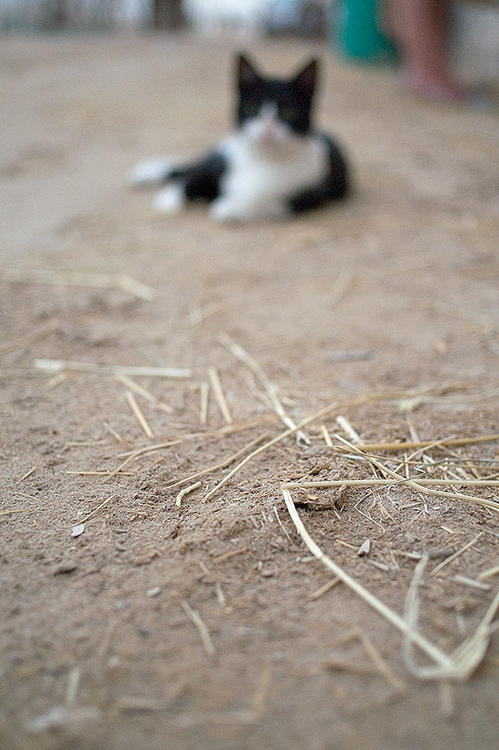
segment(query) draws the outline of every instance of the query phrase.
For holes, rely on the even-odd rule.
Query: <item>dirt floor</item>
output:
[[[240,39],[100,38],[3,40],[0,50],[2,149],[0,156],[2,255],[0,290],[1,473],[0,746],[8,750],[214,748],[400,749],[493,748],[497,740],[498,638],[494,635],[479,669],[463,684],[419,680],[404,662],[401,633],[342,582],[321,592],[334,575],[304,547],[284,503],[280,481],[369,479],[384,476],[352,448],[345,457],[335,433],[351,441],[353,426],[363,443],[467,438],[498,434],[498,119],[495,113],[426,103],[405,96],[393,71],[349,67],[319,48],[326,58],[319,121],[342,140],[354,163],[355,191],[349,202],[293,221],[240,227],[217,226],[202,207],[173,218],[154,216],[148,194],[127,189],[126,172],[138,159],[161,153],[193,155],[225,133],[230,116],[229,64]],[[420,631],[446,654],[471,635],[492,602],[497,585],[497,512],[463,498],[432,495],[396,485],[290,490],[303,523],[325,554],[399,615],[420,554],[431,553],[420,589]],[[494,486],[462,486],[460,479],[498,479],[497,442],[373,453],[390,469],[456,482],[434,489],[497,501]],[[224,333],[251,354],[274,384],[287,414],[297,422],[329,404],[339,404],[305,428],[311,445],[299,446],[291,435],[260,453],[203,504],[202,499],[255,445],[285,431],[265,393],[265,380],[227,349]],[[109,371],[48,373],[34,368],[37,357],[110,365],[186,368],[192,373],[183,379],[134,375],[131,384]],[[311,52],[309,44],[242,40],[269,70],[288,73]],[[232,464],[201,477],[202,486],[176,501],[179,490],[168,485],[226,460],[239,451]],[[216,368],[231,415],[223,416],[209,382],[209,368]],[[127,395],[134,383],[147,390],[133,395],[153,434],[147,438]],[[167,442],[170,446],[136,455],[115,475],[129,451]],[[71,530],[96,509],[79,536]],[[371,550],[363,557],[356,551],[369,538]],[[200,402],[209,393],[205,425]],[[333,448],[325,444],[323,424],[332,437]],[[417,650],[417,664],[432,663]]]

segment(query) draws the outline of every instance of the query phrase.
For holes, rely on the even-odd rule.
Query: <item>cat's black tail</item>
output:
[[[292,197],[288,202],[291,209],[294,213],[298,213],[317,208],[331,201],[337,201],[348,197],[350,190],[350,177],[348,164],[339,146],[326,134],[319,134],[327,146],[328,170],[326,178],[317,186],[303,191]]]
[[[348,164],[344,155],[339,146],[327,135],[322,135],[327,145],[330,169],[327,181],[327,187],[328,197],[334,200],[340,200],[349,196],[350,189],[350,176]]]

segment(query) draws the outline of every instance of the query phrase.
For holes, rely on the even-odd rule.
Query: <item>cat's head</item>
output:
[[[298,73],[288,79],[268,78],[262,75],[244,55],[238,55],[236,62],[236,78],[238,94],[236,121],[238,127],[254,145],[269,148],[308,134],[311,128],[312,106],[317,77],[318,62],[314,59],[310,60]]]

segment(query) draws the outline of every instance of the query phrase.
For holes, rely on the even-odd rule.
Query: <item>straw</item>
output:
[[[499,505],[492,501],[467,495],[462,493],[448,492],[433,489],[418,482],[403,476],[390,469],[373,457],[363,452],[360,447],[354,445],[339,435],[335,434],[335,438],[339,440],[355,452],[366,457],[371,464],[382,471],[386,476],[386,474],[405,483],[409,487],[417,491],[440,497],[457,499],[492,509],[499,513]]]
[[[285,489],[306,488],[325,488],[341,486],[359,487],[380,486],[396,486],[400,484],[406,484],[414,480],[419,484],[425,486],[455,486],[486,487],[499,487],[499,480],[457,479],[435,478],[405,477],[401,476],[398,480],[383,478],[358,479],[354,480],[345,479],[316,481],[284,482],[280,485]],[[495,507],[499,510],[499,506],[496,502]]]
[[[208,375],[211,386],[220,411],[226,423],[231,424],[234,422],[226,400],[220,380],[217,370],[213,367],[208,368]]]
[[[182,489],[177,495],[176,499],[176,503],[177,507],[181,507],[182,499],[188,494],[199,488],[201,486],[201,482],[199,481],[195,483]]]
[[[125,394],[125,397],[133,412],[139,424],[148,438],[153,440],[154,434],[141,410],[137,403],[136,399],[131,391],[127,391]]]
[[[0,345],[0,354],[3,354],[23,348],[28,347],[37,341],[50,335],[56,332],[60,329],[60,322],[58,319],[54,319],[34,329],[28,333],[1,344]]]
[[[294,434],[303,427],[329,414],[336,409],[360,405],[362,404],[386,400],[392,400],[395,396],[384,394],[371,394],[350,401],[334,402],[319,410],[303,420],[293,428],[291,428],[281,433],[247,456],[233,469],[209,492],[203,498],[204,503],[211,497],[248,463],[262,453],[288,437]]]
[[[2,274],[3,280],[13,283],[33,283],[51,285],[60,285],[106,289],[111,288],[118,288],[146,301],[152,300],[156,295],[155,290],[130,276],[126,274],[112,274],[81,272],[51,269],[31,269],[11,268],[5,270]]]
[[[183,600],[182,605],[184,610],[191,621],[197,628],[204,648],[207,654],[211,656],[216,652],[208,630],[199,613],[191,608],[187,601]]]
[[[499,434],[490,434],[492,435],[479,436],[468,438],[453,438],[430,441],[421,441],[385,442],[364,444],[360,442],[356,447],[363,452],[371,452],[378,451],[393,452],[432,447],[455,447],[494,441],[499,439]]]
[[[240,345],[235,342],[226,334],[222,334],[219,338],[220,343],[237,359],[247,366],[253,373],[261,383],[273,409],[287,428],[293,428],[297,425],[286,412],[277,394],[278,390],[277,385],[269,379],[258,361],[251,355]],[[310,440],[303,432],[298,430],[296,434],[297,440],[308,445],[310,444]]]
[[[114,375],[115,380],[120,383],[133,392],[142,397],[157,408],[169,413],[173,413],[174,409],[170,406],[150,393],[149,391],[142,386],[138,384],[126,375],[118,373]]]
[[[95,363],[53,359],[36,359],[34,363],[35,369],[41,370],[49,374],[57,373],[63,370],[69,370],[77,372],[83,372],[99,374],[104,374],[138,376],[156,377],[178,379],[189,378],[193,375],[190,369],[180,368],[137,366],[128,366],[108,365]]]
[[[412,654],[412,642],[416,642],[413,637],[417,623],[419,607],[418,591],[428,559],[428,553],[425,552],[417,566],[407,594],[405,608],[405,621],[407,625],[403,642],[403,657],[407,667],[412,674],[422,680],[443,680],[459,682],[464,682],[472,675],[482,661],[488,648],[490,637],[490,626],[499,606],[499,591],[496,595],[472,636],[464,640],[452,653],[449,664],[436,666],[425,666],[421,667],[415,664]]]
[[[283,495],[288,511],[296,529],[310,552],[343,581],[343,583],[399,630],[403,633],[407,632],[408,626],[402,618],[372,594],[329,558],[325,554],[310,536],[305,527],[297,511],[289,491],[284,488]],[[416,645],[441,666],[451,666],[451,660],[433,644],[413,628],[411,635],[411,639]]]

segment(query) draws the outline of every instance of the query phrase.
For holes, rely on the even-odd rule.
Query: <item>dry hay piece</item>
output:
[[[34,368],[49,374],[59,373],[64,370],[70,370],[76,372],[82,372],[98,374],[104,374],[154,377],[178,379],[190,378],[192,375],[192,370],[185,368],[157,367],[147,366],[131,366],[109,365],[97,363],[52,359],[35,359]]]
[[[400,394],[395,394],[373,393],[354,399],[348,401],[334,402],[324,407],[303,420],[292,428],[287,429],[248,455],[233,469],[214,487],[204,496],[203,502],[205,502],[210,498],[250,461],[254,458],[283,440],[299,431],[305,426],[324,417],[337,409],[377,402],[380,401],[388,401],[400,396]]]
[[[150,287],[127,274],[110,274],[48,269],[28,269],[12,268],[5,270],[2,274],[2,279],[12,283],[30,283],[52,285],[59,285],[106,289],[117,288],[127,292],[140,299],[150,302],[156,295],[156,291]]]
[[[286,506],[297,531],[310,552],[341,579],[343,583],[399,630],[404,635],[403,652],[405,663],[412,674],[420,679],[453,682],[464,682],[470,677],[482,661],[488,647],[491,631],[490,627],[499,605],[499,591],[495,596],[482,620],[471,637],[466,639],[449,657],[416,630],[417,619],[419,607],[417,592],[428,557],[426,553],[418,564],[406,598],[405,619],[401,617],[361,585],[325,554],[308,533],[297,511],[289,490],[283,488],[283,494]],[[415,644],[437,664],[429,667],[418,667],[412,657],[412,647]]]
[[[434,441],[410,441],[373,443],[369,444],[357,443],[357,448],[364,452],[397,452],[406,450],[421,449],[426,449],[434,447],[456,447],[485,442],[491,442],[499,439],[499,434],[490,434],[492,435],[479,436],[468,438],[446,438]]]
[[[499,513],[499,506],[496,502],[456,492],[448,492],[434,489],[411,478],[404,477],[398,473],[390,469],[371,455],[365,453],[361,448],[346,440],[339,435],[335,434],[335,438],[350,448],[353,452],[365,457],[370,463],[378,469],[386,476],[392,477],[397,480],[404,483],[409,487],[417,491],[436,496],[461,500],[488,508]]]
[[[12,351],[23,348],[28,347],[37,341],[50,335],[60,330],[60,324],[59,319],[55,318],[25,334],[6,342],[0,344],[0,354],[5,354]]]
[[[259,380],[263,387],[272,408],[287,428],[295,429],[296,424],[286,412],[278,396],[278,386],[269,379],[258,361],[241,346],[232,340],[227,334],[222,334],[219,338],[220,343],[237,359],[247,366]],[[310,445],[310,441],[303,431],[299,430],[296,431],[297,443]]]
[[[157,408],[171,414],[174,413],[174,409],[163,401],[157,398],[145,388],[136,383],[132,379],[125,375],[119,373],[114,376],[115,380],[119,382],[131,391],[141,396],[150,403]]]
[[[224,419],[227,424],[233,424],[233,418],[227,403],[220,379],[217,371],[214,367],[210,367],[208,370],[209,381],[220,411]]]

